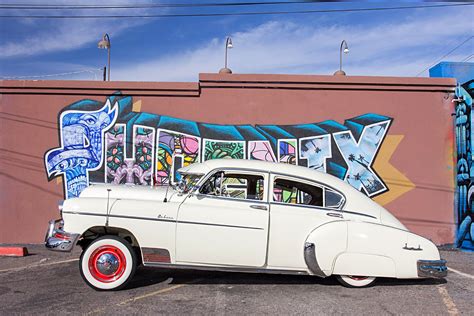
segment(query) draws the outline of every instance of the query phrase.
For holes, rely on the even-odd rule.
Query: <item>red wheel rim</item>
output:
[[[353,280],[358,281],[366,280],[369,277],[365,276],[348,276],[349,278]]]
[[[105,283],[109,283],[118,280],[123,274],[126,268],[126,260],[125,256],[122,251],[118,248],[114,246],[110,245],[104,245],[94,250],[90,256],[88,262],[89,270],[93,278],[101,282]]]

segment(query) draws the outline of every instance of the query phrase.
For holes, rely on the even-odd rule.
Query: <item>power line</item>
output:
[[[70,72],[59,73],[53,74],[38,75],[22,76],[6,76],[0,77],[2,79],[18,79],[35,78],[39,78],[52,77],[69,75],[82,73],[89,72],[87,73],[92,73],[96,78],[96,72],[99,71],[103,71],[101,70],[103,69],[100,68],[96,69],[88,69]]]
[[[423,69],[423,70],[416,74],[416,78],[417,77],[430,68],[435,65],[446,57],[448,56],[466,43],[473,38],[474,38],[474,36],[470,36],[462,42],[447,53],[434,62],[434,63],[427,67]]]
[[[474,3],[465,3],[459,4],[448,4],[430,5],[412,6],[390,7],[365,8],[347,9],[336,9],[314,10],[284,11],[273,11],[251,12],[227,13],[204,13],[172,14],[135,15],[0,15],[0,18],[24,18],[47,19],[84,19],[97,18],[101,19],[108,18],[170,18],[193,17],[206,17],[229,16],[242,16],[265,15],[301,14],[322,13],[333,13],[375,11],[402,10],[409,9],[439,8],[444,7],[470,6],[474,5]]]
[[[462,62],[466,62],[473,58],[474,56],[474,54],[471,54],[469,55],[465,58],[460,61]]]
[[[313,4],[319,1],[307,1],[279,1],[257,2],[240,2],[218,3],[188,3],[190,4],[181,3],[171,4],[173,3],[145,4],[121,5],[120,4],[114,5],[94,5],[72,4],[58,4],[54,5],[50,4],[1,4],[0,9],[27,9],[29,10],[44,9],[112,9],[159,8],[177,8],[200,7],[220,7],[243,6],[277,5],[288,4]]]

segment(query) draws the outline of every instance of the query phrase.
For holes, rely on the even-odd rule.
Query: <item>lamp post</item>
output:
[[[333,74],[336,75],[346,75],[346,74],[342,69],[342,53],[347,54],[349,51],[349,49],[346,41],[344,39],[341,43],[340,48],[340,69]]]
[[[107,49],[107,58],[108,62],[107,67],[108,81],[110,81],[110,56],[111,44],[109,35],[106,32],[103,37],[98,43],[98,48],[103,49]]]
[[[227,66],[228,53],[228,49],[234,48],[233,47],[233,45],[231,37],[227,37],[225,45],[225,67],[219,70],[219,73],[223,73],[230,74],[232,73],[231,68],[230,70]]]

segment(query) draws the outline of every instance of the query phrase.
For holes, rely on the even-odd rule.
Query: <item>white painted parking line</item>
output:
[[[448,314],[451,315],[459,315],[459,312],[455,304],[444,285],[439,285],[437,286],[438,292],[439,292],[448,311]]]
[[[462,276],[467,278],[474,279],[474,275],[471,275],[457,270],[452,268],[448,267],[448,270]]]
[[[159,295],[191,284],[199,282],[203,280],[201,277],[200,279],[196,279],[185,283],[175,285],[155,291],[151,292],[138,296],[127,299],[116,304],[114,305],[120,307],[137,301],[143,299],[153,296]],[[85,316],[96,314],[104,313],[110,306],[105,306],[107,307],[102,307],[94,310],[85,314]],[[165,281],[161,283],[163,283],[170,284],[173,280],[173,278],[169,278]]]
[[[13,268],[8,269],[0,270],[0,273],[5,272],[11,272],[20,271],[31,268],[38,267],[48,266],[66,263],[77,261],[80,260],[77,258],[72,258],[74,259],[70,259],[61,261],[56,261],[42,264],[44,263],[41,262],[44,262],[43,259],[38,262],[25,266],[21,267]]]

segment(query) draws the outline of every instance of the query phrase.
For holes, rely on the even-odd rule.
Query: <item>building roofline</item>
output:
[[[387,91],[420,91],[443,92],[454,92],[456,80],[452,78],[431,78],[359,76],[299,75],[277,74],[223,74],[201,73],[198,82],[155,82],[95,81],[59,80],[0,80],[0,93],[7,94],[86,95],[110,95],[117,91],[121,91],[123,95],[138,96],[189,97],[199,97],[203,90],[208,89],[274,89],[297,90],[364,90]]]

